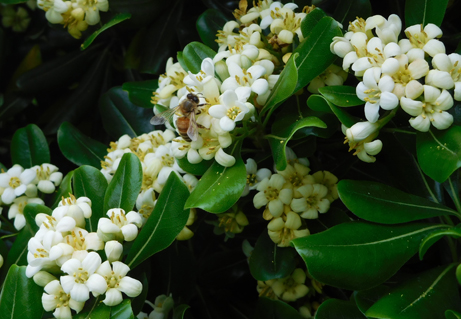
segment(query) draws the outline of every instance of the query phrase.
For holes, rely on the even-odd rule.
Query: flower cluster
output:
[[[174,301],[170,293],[170,296],[162,295],[157,296],[154,303],[147,300],[144,302],[154,309],[148,314],[144,312],[140,312],[137,316],[138,319],[162,319],[167,318],[169,313],[173,309]]]
[[[258,281],[257,286],[257,290],[260,296],[267,297],[273,299],[280,299],[287,302],[292,302],[307,295],[309,288],[305,284],[306,279],[307,277],[305,272],[302,268],[298,268],[293,271],[293,273],[285,278],[273,279],[265,281]]]
[[[140,214],[131,211],[128,215],[138,214],[137,218],[131,215],[130,222],[120,222],[123,210],[111,210],[106,214],[112,218],[118,212],[118,221],[110,226],[101,225],[106,218],[100,219],[97,232],[89,232],[85,230],[86,220],[92,216],[91,202],[89,198],[85,197],[76,198],[71,194],[69,198],[63,198],[58,207],[54,209],[51,215],[40,213],[35,218],[39,231],[29,240],[28,247],[26,275],[33,278],[36,283],[44,288],[42,299],[43,308],[47,311],[54,311],[53,315],[57,318],[72,318],[71,309],[79,313],[92,292],[94,297],[105,294],[104,303],[110,307],[119,304],[123,299],[122,292],[131,298],[141,294],[142,285],[139,281],[128,276],[129,267],[118,260],[122,255],[123,248],[121,243],[125,238],[114,235],[119,241],[112,241],[107,234],[118,234],[115,229],[131,238],[136,237],[141,220]],[[107,260],[103,261],[97,252],[104,249]]]
[[[287,147],[287,155],[288,163],[286,169],[273,174],[267,169],[256,170],[256,164],[250,159],[247,164],[247,183],[249,187],[255,189],[259,192],[254,196],[253,201],[255,208],[264,208],[263,218],[270,221],[267,227],[270,238],[281,247],[287,247],[293,239],[311,234],[302,219],[317,219],[319,213],[324,213],[329,210],[331,202],[338,198],[337,187],[337,178],[328,171],[320,171],[310,175],[309,163],[307,158],[297,158],[293,151]]]
[[[0,173],[0,205],[9,205],[8,215],[9,219],[14,219],[14,227],[18,230],[22,229],[25,225],[25,218],[23,212],[25,207],[28,203],[45,204],[41,198],[41,194],[50,194],[54,192],[56,187],[60,185],[63,175],[55,165],[45,163],[45,164],[35,166],[31,168],[25,169],[20,165],[16,164],[5,172]]]
[[[61,24],[68,28],[68,32],[75,38],[78,39],[81,37],[81,33],[87,29],[89,25],[96,25],[100,20],[99,11],[106,12],[109,8],[109,4],[108,0],[37,0],[38,7],[46,12],[45,16],[50,23],[57,24]]]
[[[188,131],[189,138],[185,137],[185,130],[176,128],[178,133],[183,136],[173,140],[173,153],[176,158],[186,157],[190,163],[195,164],[205,160],[215,159],[221,165],[227,167],[234,165],[236,159],[226,149],[235,141],[251,134],[256,126],[254,112],[263,107],[268,99],[284,65],[292,54],[292,44],[296,36],[302,42],[303,37],[300,27],[303,19],[312,8],[306,7],[300,14],[294,11],[299,7],[293,3],[283,5],[279,2],[265,0],[256,2],[253,8],[248,10],[243,0],[240,9],[234,12],[235,20],[228,21],[217,35],[219,47],[218,53],[212,58],[203,59],[200,71],[196,74],[185,71],[179,62],[173,63],[172,57],[168,60],[165,74],[160,76],[158,89],[153,93],[152,104],[163,106],[176,111],[172,124],[177,127],[177,117],[189,117],[191,127]],[[315,91],[320,87],[327,85],[341,85],[347,75],[344,71],[332,66],[311,83],[310,90]],[[191,94],[197,97],[198,102],[192,116],[181,112],[181,103],[188,100]],[[154,111],[158,117],[165,116],[155,107]],[[167,127],[174,128],[167,122]],[[189,133],[196,130],[195,134]],[[242,124],[243,130],[239,129]]]
[[[118,167],[122,156],[126,153],[133,153],[138,157],[141,163],[143,172],[143,177],[141,191],[136,201],[136,208],[141,217],[141,222],[133,222],[136,224],[143,225],[154,209],[157,197],[161,193],[170,173],[175,172],[186,184],[190,191],[194,188],[198,181],[194,175],[187,173],[181,169],[174,155],[174,143],[175,133],[169,129],[162,131],[158,130],[132,138],[127,135],[121,136],[117,142],[112,142],[105,157],[105,161],[101,162],[102,167],[101,171],[109,183]],[[189,239],[193,236],[193,232],[189,230],[188,226],[192,225],[195,219],[195,210],[191,208],[189,219],[183,231],[178,235],[178,239],[183,240]],[[130,213],[125,216],[125,212],[114,211],[107,214],[111,220],[120,219],[114,215],[120,215],[122,220],[125,220],[131,224]],[[100,222],[102,229],[112,229],[109,225],[108,219],[101,219]],[[110,235],[118,240],[125,236],[125,240],[128,240],[122,229],[122,233]]]
[[[453,117],[448,111],[454,104],[454,100],[461,101],[461,73],[459,63],[461,57],[458,53],[446,54],[444,43],[437,39],[442,36],[442,30],[437,26],[430,23],[425,26],[413,25],[404,30],[405,38],[398,40],[403,23],[397,15],[392,14],[386,19],[378,14],[366,20],[359,18],[351,22],[344,37],[335,37],[330,47],[331,51],[343,59],[342,66],[345,71],[352,70],[361,80],[356,89],[357,96],[365,102],[365,117],[370,124],[358,123],[361,127],[352,129],[355,133],[348,132],[346,139],[351,149],[355,149],[360,159],[366,162],[375,162],[374,156],[381,150],[382,144],[380,140],[375,140],[381,127],[390,120],[385,117],[392,117],[396,111],[384,113],[380,110],[389,111],[396,110],[398,106],[410,116],[409,124],[415,129],[422,132],[427,132],[431,125],[440,130],[446,129],[452,125]],[[350,137],[359,131],[363,137],[359,139]],[[370,134],[365,137],[362,128],[367,128]],[[453,96],[448,90],[455,90]],[[379,124],[370,130],[374,123]]]
[[[25,8],[21,6],[5,5],[0,5],[0,14],[2,17],[2,25],[6,28],[11,28],[15,32],[25,32],[29,25],[31,21],[31,19],[28,12]],[[30,3],[27,3],[28,6],[31,7]]]

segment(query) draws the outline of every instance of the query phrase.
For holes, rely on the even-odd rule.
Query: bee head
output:
[[[187,95],[187,99],[188,99],[196,103],[199,103],[199,99],[196,95],[192,93],[188,93]]]

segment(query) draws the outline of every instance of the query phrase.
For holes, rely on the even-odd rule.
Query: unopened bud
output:
[[[110,262],[119,261],[121,256],[123,252],[123,248],[122,244],[115,240],[110,240],[112,241],[108,241],[105,245],[105,251],[107,258]]]

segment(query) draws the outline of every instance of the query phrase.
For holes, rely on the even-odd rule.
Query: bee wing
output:
[[[190,123],[188,129],[187,134],[192,141],[196,141],[198,138],[198,126],[195,119],[195,112],[190,113],[189,119],[190,121]]]
[[[168,119],[168,122],[173,115],[174,115],[178,108],[179,107],[174,107],[176,108],[169,109],[153,117],[150,121],[151,124],[154,125],[159,125],[164,124]]]

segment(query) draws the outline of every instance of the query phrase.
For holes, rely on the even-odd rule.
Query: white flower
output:
[[[106,243],[104,248],[108,261],[113,262],[118,261],[120,258],[123,252],[123,247],[121,243],[115,240],[111,240],[113,241],[109,241]]]
[[[28,184],[30,183],[35,179],[36,175],[35,171],[31,169],[23,169],[18,163],[13,166],[6,172],[0,174],[0,187],[4,188],[1,198],[2,202],[7,205],[11,204],[15,198],[25,193]]]
[[[451,78],[455,87],[454,94],[454,100],[461,101],[461,55],[457,54],[458,53],[453,53],[447,56],[445,53],[440,53],[436,54],[432,60],[433,67],[441,71],[448,72]],[[447,88],[443,87],[439,86],[441,88]]]
[[[70,295],[72,299],[80,302],[84,302],[89,299],[89,291],[93,292],[97,294],[101,294],[105,292],[107,287],[106,282],[103,277],[98,274],[95,274],[95,272],[101,264],[101,258],[96,252],[90,252],[83,260],[83,261],[73,258],[69,260],[62,265],[61,270],[69,275],[61,276],[61,284],[64,291]]]
[[[56,267],[56,263],[50,258],[49,254],[51,247],[47,243],[44,247],[34,236],[28,241],[28,251],[27,258],[28,264],[26,270],[26,276],[30,278],[42,269],[42,268],[47,270]]]
[[[127,215],[123,209],[115,208],[114,209],[110,209],[107,213],[110,219],[104,218],[99,219],[97,232],[99,237],[106,242],[111,240],[126,241],[132,241],[137,237],[138,233],[138,228],[142,226],[142,219],[140,214],[131,210]]]
[[[319,93],[318,89],[325,86],[338,86],[342,85],[347,78],[347,73],[343,69],[336,65],[332,64],[321,74],[312,80],[309,84],[307,88],[309,92],[314,93]]]
[[[358,122],[348,129],[342,124],[342,132],[346,135],[345,142],[349,143],[349,151],[354,149],[356,150],[353,155],[357,155],[359,159],[365,162],[371,163],[376,161],[376,158],[370,155],[377,155],[381,151],[382,147],[382,142],[379,140],[374,140],[377,136],[379,132],[377,123],[363,122]],[[325,198],[329,199],[330,197],[328,194]]]
[[[174,306],[174,301],[170,293],[170,296],[162,295],[157,296],[155,300],[155,304],[153,306],[149,301],[149,303],[154,309],[149,315],[149,319],[162,319],[167,318],[170,311]]]
[[[271,287],[274,292],[276,296],[287,302],[292,302],[307,295],[309,288],[304,284],[306,279],[306,275],[303,269],[297,267],[290,276],[283,278],[279,279],[275,279]]]
[[[142,292],[142,286],[141,282],[125,275],[129,272],[130,268],[122,262],[116,261],[112,263],[112,269],[108,260],[106,261],[97,269],[97,273],[104,278],[107,287],[106,296],[103,302],[108,306],[114,306],[119,304],[123,301],[122,292],[131,297],[136,297]]]
[[[60,23],[64,20],[61,14],[67,12],[68,8],[64,1],[60,0],[37,0],[37,3],[38,7],[46,12],[45,16],[48,21],[55,24]]]
[[[227,90],[222,94],[221,99],[221,104],[213,105],[209,110],[209,114],[214,117],[220,119],[220,124],[221,128],[225,131],[232,131],[235,127],[235,122],[241,121],[249,110],[245,103],[250,94],[250,92],[239,87],[235,92],[231,90]]]
[[[136,202],[136,207],[138,211],[139,214],[141,215],[143,224],[144,224],[152,212],[155,206],[156,200],[156,196],[153,188],[150,188],[146,190],[141,192],[138,196]]]
[[[238,38],[239,34],[234,32],[235,29],[239,30],[239,25],[236,21],[232,20],[227,22],[226,23],[223,27],[223,30],[218,30],[217,38],[219,38],[215,41],[219,44],[219,48],[218,52],[221,52],[227,49],[229,45],[230,46],[232,47],[234,46],[236,42],[236,38]]]
[[[252,91],[259,95],[264,95],[269,89],[269,84],[266,79],[261,77],[266,74],[266,70],[263,66],[257,65],[253,65],[247,70],[242,68],[237,64],[229,61],[228,65],[230,77],[225,80],[222,84],[221,89],[224,92],[228,90],[235,90],[240,87],[251,87],[251,91]]]
[[[389,43],[385,45],[380,38],[374,37],[367,42],[366,49],[367,54],[363,57],[359,57],[352,65],[352,70],[356,71],[356,76],[363,75],[366,70],[372,67],[381,67],[383,73],[389,73],[393,71],[398,68],[399,64],[393,57],[401,54],[401,49],[397,43],[393,42]]]
[[[271,25],[274,20],[278,13],[280,15],[286,13],[288,13],[287,12],[289,8],[292,13],[299,6],[294,3],[288,3],[284,5],[283,6],[281,2],[273,2],[268,9],[265,10],[260,14],[264,16],[261,21],[260,25],[262,29],[265,29]],[[286,9],[284,10],[280,10],[281,8]]]
[[[108,0],[76,0],[73,4],[73,8],[82,8],[85,12],[85,22],[89,25],[96,25],[100,20],[99,11],[107,12],[109,8],[109,4]]]
[[[63,176],[62,172],[58,172],[58,168],[54,165],[45,163],[39,166],[32,167],[36,172],[36,180],[33,182],[37,184],[37,189],[46,194],[50,194],[54,192],[57,186],[59,186],[62,180]]]
[[[84,228],[86,223],[84,218],[90,218],[92,214],[91,205],[91,200],[87,197],[79,197],[77,200],[71,193],[69,198],[64,198],[59,202],[58,207],[53,210],[52,216],[56,218],[56,220],[61,220],[64,216],[68,216],[74,218],[76,222],[76,226]]]
[[[26,222],[24,215],[24,209],[27,204],[32,203],[44,205],[44,201],[42,199],[38,198],[29,198],[26,196],[22,196],[15,199],[14,199],[13,203],[10,207],[8,212],[8,216],[9,220],[14,218],[14,227],[18,230],[20,230],[25,226]]]
[[[375,134],[378,130],[379,126],[377,123],[365,122],[358,122],[351,127],[346,130],[345,134],[347,138],[349,143],[355,143],[360,142],[364,140],[370,136]]]
[[[318,218],[318,213],[323,213],[327,212],[330,206],[330,201],[326,197],[328,193],[327,187],[321,184],[308,184],[300,187],[296,190],[301,194],[302,198],[293,198],[290,206],[293,211],[297,213],[301,213],[301,217],[308,219],[314,219]]]
[[[192,74],[189,70],[189,75],[184,78],[183,82],[190,87],[192,86],[197,88],[198,92],[203,93],[204,96],[212,96],[218,94],[217,91],[219,90],[218,87],[220,83],[215,77],[215,72],[213,60],[211,58],[207,58],[202,61],[201,66],[201,70],[196,74]]]
[[[402,54],[394,58],[399,62],[399,67],[392,72],[384,73],[391,76],[395,84],[393,92],[399,99],[403,96],[414,99],[421,95],[423,92],[423,85],[417,80],[427,75],[429,71],[429,67],[428,63],[424,59],[420,58],[413,60],[410,64],[407,54]]]
[[[254,206],[258,209],[262,207],[267,205],[268,209],[270,213],[273,217],[279,217],[283,214],[284,205],[289,205],[291,201],[293,194],[292,189],[288,188],[284,188],[286,181],[281,175],[277,174],[273,174],[270,178],[266,178],[260,182],[256,189],[259,191],[253,199]]]
[[[374,28],[378,37],[386,44],[392,42],[398,42],[398,38],[401,31],[402,25],[401,18],[397,15],[391,14],[387,20],[384,17],[377,15],[367,18],[366,23],[366,29],[370,30]]]
[[[376,66],[365,71],[363,81],[358,84],[356,91],[357,96],[362,100],[366,102],[365,107],[365,114],[366,118],[369,122],[374,123],[378,120],[380,107],[386,110],[392,110],[399,104],[399,100],[396,95],[392,93],[394,86],[394,81],[390,76],[386,75],[381,76],[381,69]]]
[[[280,247],[288,247],[293,239],[306,236],[310,234],[309,229],[298,230],[302,225],[301,219],[299,215],[291,211],[289,211],[286,215],[284,214],[280,217],[275,218],[271,220],[267,226],[269,236],[275,244],[276,243]]]
[[[248,158],[246,164],[245,164],[247,175],[247,179],[245,187],[241,197],[246,196],[249,192],[251,190],[256,189],[256,188],[263,179],[268,178],[272,175],[272,173],[269,169],[265,168],[264,168],[257,170],[257,165],[254,159],[250,158]]]
[[[440,90],[434,87],[428,85],[424,85],[424,101],[414,100],[403,97],[401,99],[401,105],[403,110],[413,117],[409,121],[412,127],[420,131],[425,132],[429,130],[431,124],[438,129],[441,130],[448,128],[453,122],[453,116],[446,111],[452,107],[454,103],[451,94],[445,90]]]
[[[47,284],[44,288],[45,293],[43,293],[42,298],[42,304],[45,311],[51,311],[55,310],[53,313],[54,317],[60,319],[71,319],[72,317],[70,309],[74,310],[78,313],[82,310],[84,306],[84,302],[79,302],[71,298],[70,294],[64,292],[63,288],[58,280],[53,280]]]
[[[407,53],[412,49],[416,49],[416,51],[424,52],[433,57],[439,53],[445,53],[445,48],[444,43],[436,39],[442,37],[442,30],[437,26],[429,22],[423,29],[422,25],[414,25],[406,28],[404,32],[408,39],[403,39],[399,41],[399,45],[402,49],[402,53]],[[412,53],[415,54],[422,54],[420,53]]]

